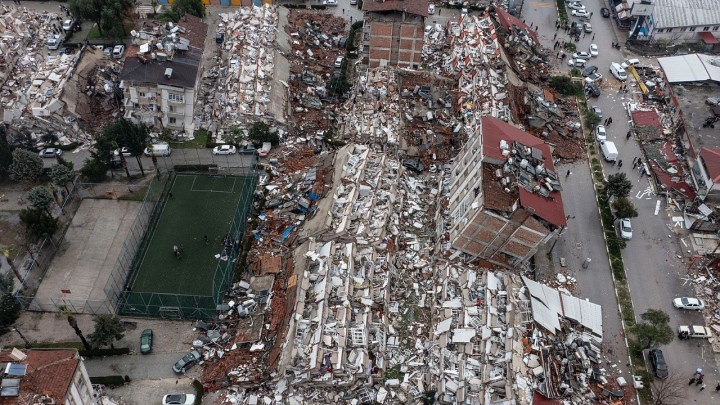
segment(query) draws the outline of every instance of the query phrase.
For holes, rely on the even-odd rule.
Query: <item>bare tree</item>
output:
[[[5,255],[6,261],[7,259],[8,264],[15,275],[17,277],[18,281],[22,282],[22,277],[21,275],[10,256],[11,254],[9,250],[5,249],[1,251],[4,257]]]
[[[657,405],[668,405],[684,403],[686,402],[685,389],[685,381],[677,375],[670,375],[670,377],[666,379],[654,379],[650,386],[650,389],[652,397],[652,404]]]

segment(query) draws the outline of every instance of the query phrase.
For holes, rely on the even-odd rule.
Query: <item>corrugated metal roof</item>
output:
[[[658,62],[662,68],[669,83],[682,82],[703,81],[711,79],[709,75],[697,54],[686,55],[658,58]]]
[[[716,0],[656,0],[654,13],[655,24],[655,28],[664,28],[720,25],[720,3]]]

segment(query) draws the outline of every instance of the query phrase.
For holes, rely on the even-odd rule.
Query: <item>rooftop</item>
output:
[[[52,349],[50,350],[29,350],[24,353],[28,356],[20,362],[10,357],[11,352],[5,351],[0,353],[0,362],[10,362],[28,365],[25,376],[17,376],[20,380],[20,396],[31,394],[45,395],[54,399],[57,405],[65,404],[64,400],[73,378],[79,362],[79,357],[76,350],[68,349]],[[18,403],[18,396],[0,397],[0,405],[14,405]]]
[[[395,11],[404,12],[424,17],[428,17],[428,8],[429,4],[428,0],[389,0],[385,1],[379,0],[368,0],[363,3],[363,11],[371,12]]]
[[[705,147],[701,147],[701,155],[706,167],[708,172],[708,176],[712,179],[713,183],[717,183],[720,182],[720,149]]]
[[[655,24],[655,28],[685,27],[692,26],[707,26],[720,24],[720,9],[716,0],[656,0],[654,14]]]

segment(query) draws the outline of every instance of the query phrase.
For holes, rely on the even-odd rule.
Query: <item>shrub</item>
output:
[[[129,376],[125,375],[126,376],[117,375],[108,376],[90,377],[91,384],[98,384],[113,387],[121,386],[130,381]]]
[[[573,82],[571,78],[567,76],[551,76],[550,83],[551,87],[560,93],[560,94],[565,96],[578,95],[582,93],[582,88],[580,84]]]
[[[126,355],[130,353],[130,348],[116,348],[114,349],[102,349],[80,350],[79,353],[81,356],[90,358],[91,357],[113,356],[116,355]]]
[[[194,404],[197,405],[201,405],[202,401],[202,398],[204,394],[204,388],[201,382],[196,379],[194,380],[193,380],[192,384],[195,390],[196,396]]]
[[[208,172],[212,169],[215,169],[219,166],[216,164],[200,164],[196,165],[188,164],[183,165],[175,165],[173,169],[177,172]]]

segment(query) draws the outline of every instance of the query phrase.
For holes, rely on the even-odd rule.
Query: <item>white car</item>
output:
[[[681,339],[694,338],[711,338],[712,334],[711,329],[705,326],[695,325],[688,326],[678,326],[678,334]]]
[[[169,394],[164,396],[162,401],[162,405],[190,405],[194,404],[195,400],[195,395],[191,394]]]
[[[621,68],[622,66],[625,70],[626,69],[630,66],[638,66],[640,63],[639,59],[628,59],[621,63]]]
[[[56,148],[44,148],[46,149],[42,149],[39,153],[39,156],[43,158],[55,158],[62,155],[63,153],[64,152],[60,149]]]
[[[590,13],[584,10],[572,10],[571,15],[574,16],[582,18],[590,18]]]
[[[342,66],[343,60],[344,62],[344,57],[342,56],[338,56],[334,63],[334,66],[337,68],[341,68]]]
[[[592,25],[590,23],[586,22],[587,23],[583,23],[583,29],[585,33],[592,33]]]
[[[593,83],[601,81],[603,78],[602,74],[598,73],[594,73],[585,78],[585,82],[588,83]]]
[[[699,299],[691,297],[682,297],[673,299],[673,304],[675,308],[681,309],[694,310],[703,310],[705,306],[704,302]]]
[[[599,124],[596,128],[595,132],[596,140],[599,142],[604,141],[607,139],[606,130],[605,126]]]
[[[121,59],[125,49],[124,45],[116,45],[113,49],[112,54],[113,58],[117,59]]]
[[[602,110],[597,106],[592,106],[591,108],[591,112],[598,116],[598,117],[602,118],[603,116]]]
[[[569,59],[567,63],[569,66],[580,67],[584,67],[586,60],[584,59]]]
[[[435,6],[434,4],[430,4],[428,7],[428,14],[433,15],[435,12]]]
[[[63,26],[63,30],[67,31],[71,31],[73,27],[74,23],[74,20],[72,19],[68,19],[64,21]]]
[[[338,5],[338,4],[337,0],[325,0],[323,3],[324,5],[334,7]]]
[[[582,10],[584,11],[586,9],[584,5],[580,2],[579,1],[575,1],[567,4],[567,7],[571,9],[572,10]]]
[[[593,57],[597,57],[599,54],[598,46],[595,44],[591,44],[589,50],[590,55]]]
[[[585,52],[577,52],[572,54],[572,58],[577,59],[582,59],[587,60],[591,58],[591,56],[589,53]]]
[[[62,41],[59,37],[59,35],[54,35],[53,37],[49,38],[46,42],[46,47],[50,50],[55,50],[59,49],[60,45],[61,45]]]
[[[213,155],[231,155],[236,153],[236,147],[232,145],[222,145],[215,147],[212,151]]]
[[[619,228],[620,226],[620,235],[622,239],[629,240],[632,238],[632,228],[630,220],[628,218],[624,218],[620,220]]]

